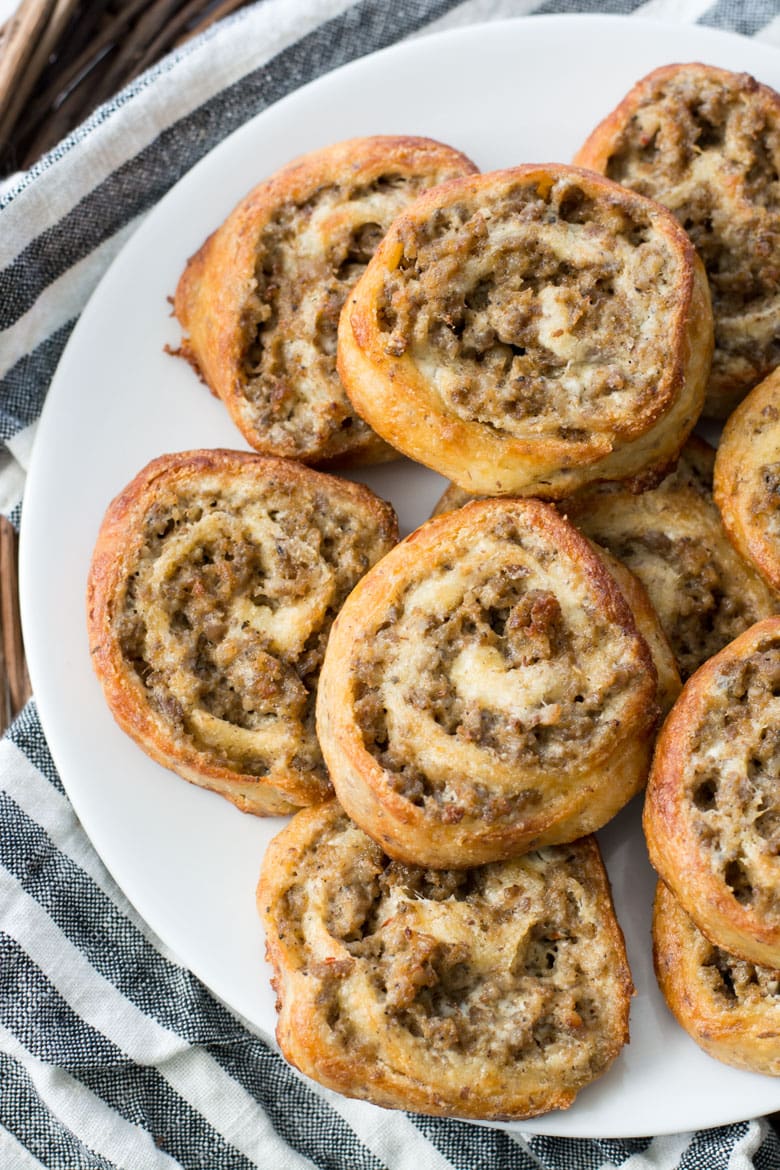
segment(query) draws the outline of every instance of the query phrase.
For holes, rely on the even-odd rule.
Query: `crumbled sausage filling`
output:
[[[704,263],[712,292],[716,340],[713,373],[751,386],[780,362],[780,116],[777,107],[756,95],[756,82],[744,74],[727,85],[684,69],[649,96],[624,129],[608,162],[607,176],[666,205],[686,228]]]
[[[687,782],[691,823],[715,873],[720,874],[738,902],[769,923],[780,920],[780,691],[780,643],[767,639],[747,660],[723,666],[712,689],[693,748]]]
[[[358,508],[300,487],[293,500],[286,484],[269,482],[264,496],[238,483],[227,488],[215,481],[212,493],[204,482],[172,486],[158,496],[148,514],[135,568],[128,583],[117,625],[122,652],[144,685],[149,703],[172,730],[223,765],[260,777],[281,766],[327,778],[314,730],[314,708],[319,670],[332,620],[351,588],[385,549],[373,523],[367,525]]]
[[[393,219],[418,193],[441,177],[435,173],[412,175],[388,173],[367,184],[350,187],[335,183],[322,186],[304,204],[286,202],[271,219],[258,239],[254,292],[245,306],[242,321],[244,339],[242,392],[251,406],[255,425],[282,447],[292,439],[300,450],[331,444],[333,454],[371,432],[368,427],[352,410],[340,383],[336,368],[337,327],[340,313],[348,291],[357,281]]]
[[[464,203],[437,210],[425,223],[403,225],[403,255],[396,270],[387,276],[378,318],[388,355],[410,354],[450,411],[464,420],[480,422],[512,435],[543,434],[571,443],[587,440],[593,431],[619,433],[652,416],[664,371],[675,306],[673,292],[680,262],[642,208],[605,197],[596,199],[571,180],[559,180],[548,190],[522,180],[499,195],[485,196],[478,207]]]
[[[709,954],[701,966],[702,977],[713,995],[730,1008],[756,1004],[765,1005],[768,999],[774,999],[780,1002],[780,972],[740,959],[716,947],[708,946]]]
[[[677,659],[682,679],[687,679],[698,667],[756,621],[776,611],[769,594],[757,584],[751,589],[739,590],[729,570],[731,566],[718,557],[718,548],[690,536],[673,537],[659,531],[626,535],[616,542],[608,539],[602,542],[644,582],[652,602],[658,601],[664,629]],[[735,559],[727,549],[728,561]]]
[[[518,1061],[559,1068],[567,1084],[600,1071],[615,1053],[614,1012],[620,1010],[603,991],[604,981],[614,979],[614,944],[603,939],[604,918],[580,844],[533,852],[516,861],[467,871],[433,871],[392,862],[358,829],[343,816],[303,857],[292,880],[297,895],[284,904],[297,906],[294,923],[278,914],[276,927],[285,938],[293,931],[300,942],[299,959],[303,969],[322,981],[321,997],[330,1024],[342,1043],[358,1048],[373,1045],[381,1032],[402,1036],[417,1060],[467,1057],[487,1060],[513,1075]]]
[[[780,547],[780,461],[740,461],[739,473],[749,490],[748,520],[755,527],[760,537],[771,546]],[[747,442],[754,444],[756,449],[766,452],[776,450],[780,435],[780,410],[771,402],[765,404],[759,413],[753,411],[749,419],[750,431]]]
[[[777,612],[778,604],[770,589],[743,562],[727,538],[712,496],[712,456],[705,450],[684,451],[677,469],[652,491],[637,496],[619,487],[599,489],[561,505],[578,528],[628,566],[644,584],[677,660],[682,680],[687,679],[697,668],[755,622]]]
[[[501,521],[479,543],[453,551],[452,557],[409,586],[374,634],[354,647],[355,714],[366,747],[384,768],[388,783],[410,801],[448,822],[474,815],[509,821],[542,801],[537,768],[554,773],[609,750],[640,690],[648,687],[647,670],[636,661],[636,641],[606,617],[586,576],[546,543]],[[494,783],[495,767],[518,769],[514,788]],[[560,601],[559,579],[565,575],[568,597]],[[528,769],[535,778],[522,783],[523,769]],[[464,773],[463,752],[469,761]]]

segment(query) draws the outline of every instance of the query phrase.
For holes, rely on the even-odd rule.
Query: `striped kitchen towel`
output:
[[[74,815],[48,750],[33,699],[0,744],[0,1170],[46,1167],[64,1170],[195,1170],[294,1170],[317,1167],[333,1170],[608,1170],[770,1170],[780,1168],[780,1141],[764,1119],[697,1133],[621,1141],[522,1136],[452,1121],[395,1113],[338,1097],[304,1081],[175,960],[134,911],[101,864]],[[780,45],[779,0],[360,0],[263,0],[222,22],[148,71],[27,172],[9,181],[0,194],[0,509],[18,523],[34,430],[53,372],[77,318],[96,283],[145,214],[190,167],[235,128],[291,90],[343,63],[411,35],[485,20],[543,12],[610,12],[709,24]]]

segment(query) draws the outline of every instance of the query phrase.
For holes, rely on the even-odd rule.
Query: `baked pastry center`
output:
[[[411,803],[423,806],[446,822],[468,815],[510,820],[540,803],[560,772],[580,760],[584,751],[593,759],[605,758],[648,685],[637,665],[634,642],[598,608],[582,577],[562,595],[559,582],[566,571],[551,544],[517,528],[508,520],[486,525],[483,537],[461,544],[400,595],[386,621],[353,648],[351,668],[355,690],[355,715],[367,749],[387,772],[389,783]],[[530,777],[518,787],[519,767]]]
[[[244,810],[274,815],[325,798],[332,791],[315,732],[315,704],[321,666],[333,619],[357,581],[398,539],[394,511],[364,486],[313,471],[297,463],[224,450],[205,450],[162,456],[144,468],[107,509],[95,547],[88,583],[88,621],[94,667],[118,724],[156,760],[194,782],[222,793]]]
[[[705,266],[711,290],[715,323],[715,348],[707,408],[718,417],[726,417],[743,394],[780,361],[780,96],[749,76],[698,64],[667,66],[644,78],[592,135],[578,154],[577,161],[668,207],[687,231]]]
[[[309,1075],[348,1094],[393,1107],[473,1117],[521,1117],[568,1105],[578,1089],[605,1070],[625,1042],[631,979],[595,839],[533,852],[522,858],[467,871],[433,870],[393,862],[333,803],[300,813],[269,847],[257,892],[280,1011],[277,1035],[284,1055]]]
[[[223,759],[257,775],[268,771],[267,756],[283,746],[285,720],[305,721],[310,732],[299,750],[301,767],[323,769],[312,730],[314,679],[322,659],[325,621],[331,619],[339,599],[335,568],[319,558],[325,535],[311,513],[307,518],[280,497],[276,510],[246,499],[226,501],[218,489],[206,504],[182,491],[149,513],[137,569],[128,587],[119,632],[123,652],[135,668],[157,710]],[[340,521],[334,516],[331,545]]]
[[[694,742],[686,784],[686,805],[691,826],[712,870],[720,875],[737,900],[759,919],[780,925],[780,696],[780,638],[767,639],[746,659],[729,663],[717,674]]]
[[[594,985],[588,987],[584,969],[596,932],[585,874],[572,875],[566,863],[574,858],[563,846],[556,865],[555,849],[527,856],[523,862],[468,871],[426,870],[389,861],[346,817],[341,835],[318,851],[319,872],[305,897],[308,911],[348,953],[334,979],[327,980],[331,1022],[345,1045],[354,1037],[355,1017],[340,1011],[340,998],[366,997],[368,1028],[400,1033],[411,1041],[404,1071],[419,1075],[419,1062],[429,1065],[441,1059],[440,1049],[456,1052],[476,1069],[482,1059],[509,1070],[519,1060],[543,1050],[547,1059],[567,1062],[572,1073],[597,1070],[603,1058],[598,1039],[606,1009]],[[603,956],[592,953],[590,978],[596,978]],[[437,1052],[424,1056],[430,1044]],[[300,886],[288,896],[300,896]]]
[[[668,241],[653,231],[638,207],[630,209],[591,196],[568,179],[547,186],[520,183],[477,206],[465,200],[433,213],[426,221],[403,226],[403,255],[396,269],[386,276],[377,316],[386,352],[395,356],[408,354],[451,412],[465,421],[484,423],[513,436],[548,434],[562,440],[583,441],[595,430],[621,434],[654,417],[656,389],[667,362],[666,340],[673,331],[680,260]]]
[[[339,315],[347,293],[362,273],[393,218],[431,182],[431,176],[389,172],[350,188],[345,182],[324,184],[303,204],[290,201],[283,203],[265,226],[258,240],[254,291],[245,305],[242,317],[243,338],[240,392],[251,406],[255,424],[270,444],[283,445],[292,439],[301,450],[307,450],[339,430],[350,432],[350,440],[371,430],[352,410],[340,387],[335,363]]]

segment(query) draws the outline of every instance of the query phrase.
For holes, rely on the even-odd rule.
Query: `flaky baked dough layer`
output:
[[[610,115],[596,128],[574,158],[576,164],[591,168],[669,207],[687,229],[704,262],[711,286],[715,324],[715,349],[704,413],[725,419],[739,400],[780,361],[780,201],[777,190],[780,165],[780,95],[749,76],[698,63],[665,65],[638,82]]]
[[[646,589],[638,577],[606,549],[591,541],[591,545],[617,584],[630,610],[638,631],[647,644],[657,674],[657,685],[656,700],[661,716],[666,715],[679,695],[682,683],[674,655]]]
[[[646,589],[639,578],[605,548],[592,541],[591,546],[599,556],[618,585],[630,609],[638,630],[648,645],[658,678],[657,701],[662,716],[666,715],[679,694],[682,684],[675,657]],[[442,515],[462,507],[476,498],[451,483],[438,500],[431,517]]]
[[[684,681],[703,663],[751,625],[780,611],[780,598],[761,579],[730,543],[712,496],[713,449],[701,439],[692,435],[682,452],[678,466],[656,489],[636,495],[619,485],[606,485],[579,493],[564,505],[568,517],[579,529],[627,565],[643,582],[676,656]]]
[[[654,903],[653,926],[654,965],[659,985],[670,1008],[680,1024],[706,1053],[728,1065],[773,1076],[780,1076],[780,972],[740,959],[713,945],[698,929],[663,882],[659,882]]]
[[[515,494],[559,498],[596,479],[630,479],[640,487],[656,481],[673,461],[700,413],[711,359],[712,323],[706,278],[688,238],[668,211],[590,172],[558,165],[528,166],[457,180],[425,193],[396,219],[343,309],[339,326],[338,363],[342,381],[356,409],[389,443],[476,494]]]
[[[780,616],[757,623],[702,666],[687,682],[659,735],[646,795],[643,822],[651,863],[704,935],[726,952],[767,967],[780,968],[780,802],[777,780],[780,748]]]
[[[257,895],[277,997],[279,1047],[290,1062],[326,1087],[388,1107],[438,1115],[491,1120],[521,1119],[570,1105],[578,1090],[605,1071],[628,1038],[628,1007],[633,988],[622,936],[614,915],[608,883],[595,838],[541,850],[517,859],[469,871],[431,871],[394,863],[332,803],[298,813],[266,850]]]
[[[426,523],[388,554],[356,587],[334,623],[321,676],[317,708],[317,733],[337,796],[351,817],[394,858],[423,865],[463,867],[508,857],[541,844],[572,840],[603,825],[644,785],[657,721],[657,676],[650,652],[616,583],[588,542],[549,505],[530,499],[482,500]]]
[[[559,504],[560,510],[588,537],[612,554],[641,580],[675,656],[684,681],[705,661],[751,625],[780,611],[780,596],[765,583],[729,539],[712,495],[714,451],[705,441],[692,434],[683,449],[677,466],[656,488],[637,494],[621,484],[605,484],[583,489]],[[438,502],[435,515],[457,507],[473,497],[451,484]]]
[[[277,815],[326,798],[332,793],[316,739],[313,706],[320,664],[333,615],[358,578],[397,541],[395,512],[365,487],[285,461],[225,449],[164,455],[145,467],[109,506],[97,539],[88,579],[87,608],[92,662],[115,720],[152,758],[195,784],[217,791],[246,812]]]
[[[736,549],[758,572],[773,590],[780,590],[780,370],[776,370],[752,390],[727,421],[716,456],[713,492],[727,532]]]
[[[323,465],[348,466],[385,461],[397,457],[352,410],[336,374],[336,329],[343,301],[394,216],[425,187],[477,169],[463,154],[430,139],[401,136],[376,136],[345,141],[298,158],[253,189],[189,261],[177,287],[174,309],[186,335],[180,350],[222,400],[250,446],[259,452]]]

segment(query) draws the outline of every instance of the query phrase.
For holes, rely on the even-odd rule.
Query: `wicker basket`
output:
[[[0,177],[28,167],[101,104],[168,51],[243,4],[247,0],[93,0],[84,4],[73,0],[22,0],[16,12],[0,30]]]

